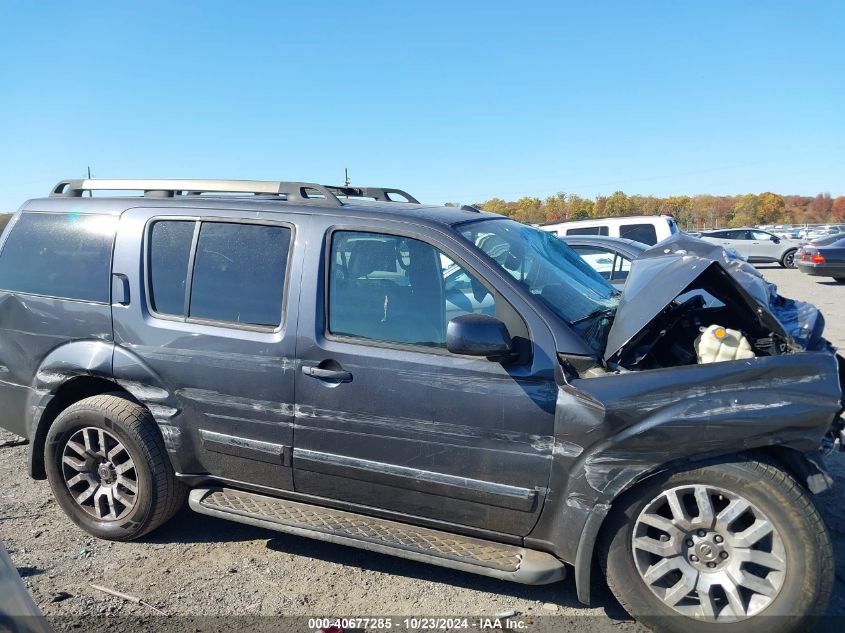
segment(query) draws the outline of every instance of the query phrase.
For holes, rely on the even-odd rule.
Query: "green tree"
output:
[[[542,202],[539,198],[529,197],[523,197],[516,202],[516,211],[513,217],[520,222],[529,223],[538,223],[545,221],[545,215],[542,206]]]
[[[595,206],[594,202],[589,199],[583,198],[575,194],[570,194],[568,201],[569,211],[569,219],[574,220],[587,219],[593,214]]]
[[[623,191],[617,191],[608,197],[605,205],[604,212],[604,217],[618,217],[632,215],[634,207],[629,197]]]
[[[774,223],[784,221],[785,201],[782,196],[769,192],[764,192],[759,195],[758,200],[758,214],[757,218],[759,223]]]
[[[731,210],[731,215],[729,219],[729,225],[733,227],[752,226],[759,222],[759,206],[758,197],[753,194],[746,194],[739,199],[733,206]]]
[[[501,198],[494,198],[482,203],[478,203],[474,206],[493,213],[497,213],[510,216],[511,214],[509,204]]]
[[[566,194],[559,191],[556,195],[547,197],[543,203],[543,210],[546,221],[569,220],[569,207]]]

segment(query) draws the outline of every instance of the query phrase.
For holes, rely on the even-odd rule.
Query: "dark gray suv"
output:
[[[843,362],[822,336],[823,318],[812,306],[781,297],[748,265],[713,245],[677,234],[635,259],[622,295],[555,236],[475,208],[424,206],[400,190],[257,181],[88,181],[61,181],[49,197],[26,202],[3,234],[0,256],[0,396],[4,426],[30,440],[30,476],[48,479],[58,503],[75,523],[98,538],[137,539],[168,520],[187,500],[200,513],[524,583],[558,582],[572,566],[580,600],[590,602],[590,576],[600,567],[624,608],[649,625],[665,631],[798,631],[826,608],[834,576],[831,540],[809,496],[832,485],[820,456],[840,444]],[[715,325],[740,331],[753,357],[714,363],[696,355],[703,329]]]

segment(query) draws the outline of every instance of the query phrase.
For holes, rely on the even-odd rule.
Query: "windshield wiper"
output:
[[[592,320],[598,317],[604,317],[608,318],[612,316],[615,312],[615,308],[609,307],[605,307],[603,308],[598,308],[592,311],[583,317],[577,319],[570,322],[570,325],[576,325],[585,321]]]

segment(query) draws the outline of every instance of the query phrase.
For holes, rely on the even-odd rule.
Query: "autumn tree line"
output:
[[[768,224],[798,224],[845,223],[845,196],[832,198],[829,193],[821,193],[816,196],[782,195],[769,192],[731,196],[704,195],[659,197],[627,194],[619,190],[609,196],[598,196],[594,199],[582,197],[576,194],[560,193],[546,198],[526,197],[510,202],[497,197],[473,205],[489,211],[503,214],[525,223],[537,223],[595,218],[672,213],[681,227],[689,230],[694,229],[728,227]]]

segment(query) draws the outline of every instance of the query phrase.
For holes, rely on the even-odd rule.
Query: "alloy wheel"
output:
[[[134,507],[138,492],[138,477],[134,462],[123,444],[112,433],[96,427],[85,427],[75,432],[66,442],[62,452],[62,474],[66,485],[77,505],[96,519],[103,521],[113,521],[125,517]]]
[[[678,613],[699,620],[722,622],[738,621],[758,614],[772,603],[783,587],[786,570],[786,554],[782,539],[772,523],[753,503],[735,493],[708,485],[686,485],[664,491],[644,508],[636,520],[632,541],[632,550],[638,572],[649,589],[667,606]]]
[[[784,266],[787,268],[793,268],[795,264],[795,252],[793,251],[788,253],[784,257]]]

